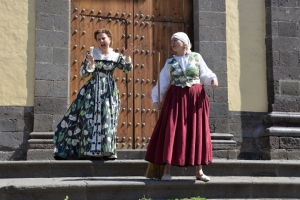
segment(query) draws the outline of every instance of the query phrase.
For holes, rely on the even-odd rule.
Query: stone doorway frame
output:
[[[36,45],[35,80],[34,113],[34,123],[33,132],[53,132],[57,124],[61,119],[69,104],[69,75],[71,26],[70,22],[71,10],[71,0],[40,0],[36,2]],[[215,94],[207,87],[207,92],[211,100],[211,123],[215,129],[211,132],[224,133],[229,133],[229,127],[228,123],[229,119],[228,105],[227,68],[226,37],[226,0],[214,0],[202,1],[194,0],[193,10],[194,20],[194,50],[201,53],[208,65],[219,76],[219,84],[222,85]],[[217,34],[216,39],[211,36],[211,31]]]

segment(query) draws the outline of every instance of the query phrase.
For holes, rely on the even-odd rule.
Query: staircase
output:
[[[278,146],[273,141],[287,141],[283,134],[288,131],[287,135],[295,139],[299,135],[297,131],[290,130],[291,126],[298,130],[298,124],[299,115],[271,113],[264,121],[271,126],[261,135],[265,158],[270,160],[238,160],[227,156],[236,150],[236,144],[231,134],[217,133],[211,133],[215,160],[209,165],[203,167],[205,173],[211,177],[211,182],[195,181],[195,169],[191,167],[172,167],[171,172],[173,177],[173,181],[165,181],[146,179],[144,176],[148,163],[144,161],[145,150],[118,150],[118,159],[114,161],[88,160],[53,161],[53,132],[32,132],[28,144],[28,152],[27,161],[0,162],[0,200],[64,200],[67,195],[70,200],[112,200],[129,200],[150,199],[154,200],[173,199],[180,199],[194,197],[202,197],[210,200],[215,199],[300,199],[300,161],[294,160],[274,160],[274,152],[283,150],[273,148]],[[298,151],[295,144],[293,151]]]
[[[136,159],[135,160],[95,161],[86,160],[70,161],[51,161],[47,160],[35,161],[8,161],[0,163],[0,200],[63,200],[67,196],[72,200],[104,200],[108,199],[121,200],[137,200],[142,198],[156,200],[195,197],[199,196],[208,199],[300,199],[300,175],[299,171],[300,165],[300,161],[257,161],[216,159],[212,164],[204,167],[204,172],[211,177],[211,181],[205,183],[201,181],[196,181],[194,177],[195,172],[193,167],[181,168],[183,167],[172,167],[171,172],[174,180],[170,181],[151,180],[143,177],[147,167],[147,162]]]

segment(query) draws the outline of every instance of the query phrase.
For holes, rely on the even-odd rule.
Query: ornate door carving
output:
[[[70,62],[71,69],[70,72],[70,103],[74,100],[79,90],[88,79],[81,79],[79,73],[82,60],[86,52],[90,46],[95,46],[96,43],[93,37],[94,30],[105,27],[110,29],[113,34],[113,43],[112,48],[116,51],[121,52],[122,48],[134,44],[136,50],[132,56],[134,70],[128,74],[126,74],[119,70],[115,70],[115,79],[120,90],[121,106],[117,136],[119,149],[145,149],[149,140],[159,114],[152,106],[151,91],[154,86],[157,82],[159,72],[164,65],[167,58],[172,55],[170,44],[170,38],[172,34],[178,31],[183,31],[187,33],[192,41],[193,37],[192,0],[176,0],[171,2],[155,0],[72,0],[71,25],[72,31]],[[158,64],[158,55],[159,53],[161,62]]]

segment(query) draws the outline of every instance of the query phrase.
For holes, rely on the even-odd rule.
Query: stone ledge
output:
[[[54,135],[54,132],[31,132],[30,134],[30,138],[35,139],[52,139]],[[211,133],[211,137],[212,139],[229,140],[233,139],[234,136],[232,134],[226,133]]]
[[[224,133],[211,133],[211,137],[213,141],[215,139],[224,140],[232,140],[234,136],[232,134]]]
[[[30,139],[29,141],[28,139],[28,144],[53,144],[53,139]]]
[[[30,134],[30,138],[35,139],[53,139],[54,133],[55,132],[31,132]]]
[[[289,123],[293,123],[299,124],[300,122],[300,112],[271,112],[273,113],[269,113],[266,117],[265,115],[264,122],[267,124],[274,124]]]
[[[35,138],[42,139],[52,139],[54,134],[54,132],[33,132],[31,133],[30,134],[30,138],[35,139]],[[233,137],[233,135],[228,133],[212,133],[210,134],[212,138],[215,138],[227,140],[231,140]]]
[[[300,127],[271,127],[269,128],[268,128],[263,132],[260,135],[260,137],[270,136],[287,137],[300,137]]]
[[[32,149],[54,149],[54,145],[52,144],[44,144],[36,143],[38,144],[29,143],[27,146],[29,150]]]
[[[223,144],[230,145],[234,145],[237,143],[233,140],[212,140],[212,144]]]

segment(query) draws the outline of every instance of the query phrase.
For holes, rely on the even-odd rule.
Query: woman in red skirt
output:
[[[157,177],[150,177],[165,180],[171,180],[170,169],[170,165],[179,166],[196,166],[196,180],[208,181],[211,179],[202,172],[202,165],[206,165],[212,161],[212,147],[209,124],[209,101],[204,89],[204,85],[210,85],[215,89],[218,85],[217,76],[209,69],[200,54],[190,51],[191,45],[188,36],[182,32],[177,32],[171,36],[171,45],[175,55],[167,60],[163,68],[160,73],[160,94],[158,94],[158,84],[152,89],[152,98],[155,108],[159,110],[159,100],[164,102],[160,114],[160,116],[152,134],[150,142],[147,149],[145,159],[151,163],[164,166],[163,176]]]

